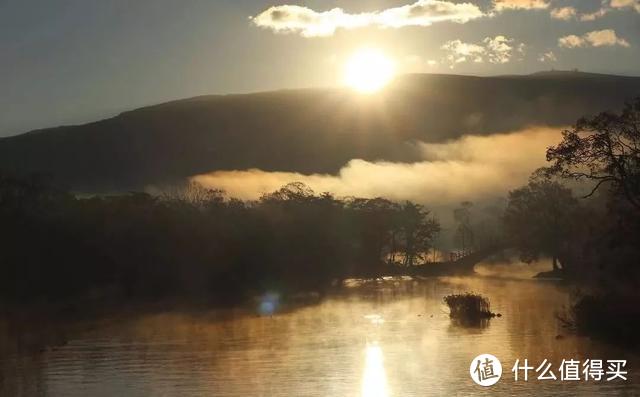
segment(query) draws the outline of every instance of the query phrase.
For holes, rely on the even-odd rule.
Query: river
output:
[[[31,353],[17,350],[4,353],[0,360],[0,393],[4,396],[98,397],[103,396],[361,396],[366,397],[413,396],[530,395],[640,395],[640,361],[637,355],[624,349],[568,333],[555,317],[570,301],[570,290],[559,282],[534,280],[515,277],[500,278],[480,276],[458,278],[448,277],[418,280],[394,279],[367,282],[354,280],[318,303],[293,309],[279,307],[276,301],[262,302],[260,309],[274,310],[273,316],[244,310],[184,312],[169,310],[105,321],[62,336],[63,342]],[[444,295],[472,290],[490,298],[492,310],[503,315],[478,326],[464,327],[451,321],[442,302]],[[610,360],[626,359],[627,380],[561,381],[558,369],[563,359],[580,360],[595,359]],[[472,381],[469,371],[473,357],[490,352],[502,362],[502,378],[493,387],[481,387]],[[538,380],[535,370],[530,371],[528,381],[515,380],[512,368],[517,358],[536,367],[547,359],[558,380]]]

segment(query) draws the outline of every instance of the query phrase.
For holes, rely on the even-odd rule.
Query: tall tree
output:
[[[457,225],[454,238],[456,243],[462,248],[463,256],[474,246],[474,236],[471,224],[471,209],[473,205],[470,201],[463,201],[459,208],[454,209],[453,215]]]
[[[404,254],[403,266],[413,266],[418,260],[423,259],[425,254],[432,248],[434,239],[440,231],[440,224],[433,218],[429,217],[430,212],[425,210],[423,206],[407,201],[402,205],[398,214],[398,222],[397,224]]]
[[[369,266],[379,264],[384,256],[391,257],[393,248],[392,236],[393,236],[395,216],[398,210],[399,205],[383,198],[366,199],[364,198],[354,198],[348,202],[348,208],[355,211],[356,223],[358,227],[359,240],[360,244],[360,252],[359,259]]]
[[[531,180],[528,185],[509,192],[508,206],[505,211],[504,219],[508,237],[515,248],[519,250],[523,261],[529,263],[544,255],[552,257],[554,270],[559,270],[558,258],[564,267],[563,254],[566,250],[572,228],[575,223],[578,206],[578,202],[570,190],[556,182],[545,180]]]
[[[581,118],[573,128],[563,132],[563,141],[555,147],[548,148],[547,159],[553,165],[547,169],[549,174],[554,174],[569,178],[593,181],[595,185],[589,196],[602,186],[607,186],[626,199],[633,208],[640,212],[640,96],[632,102],[627,103],[621,113],[603,112],[592,118]]]

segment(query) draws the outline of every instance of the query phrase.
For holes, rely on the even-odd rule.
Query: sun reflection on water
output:
[[[384,367],[382,350],[378,344],[369,344],[366,349],[366,357],[362,383],[362,397],[388,397],[390,396],[388,388],[387,379]]]
[[[14,324],[0,314],[0,396],[43,395],[53,397],[121,396],[125,387],[135,395],[218,396],[359,396],[462,396],[495,394],[499,396],[530,395],[640,395],[640,381],[636,375],[627,382],[583,382],[569,385],[565,382],[514,382],[512,376],[503,377],[492,390],[482,390],[469,378],[468,367],[473,357],[483,353],[495,354],[510,369],[517,358],[538,365],[546,359],[557,367],[563,359],[580,358],[628,359],[628,368],[640,368],[640,360],[634,352],[595,340],[571,335],[558,322],[556,314],[570,303],[570,290],[560,283],[509,278],[467,277],[392,280],[365,283],[329,297],[317,304],[286,311],[280,310],[278,295],[266,294],[252,309],[264,309],[259,316],[245,309],[182,312],[177,309],[159,313],[142,311],[89,323],[70,323],[53,326],[31,323]],[[462,327],[454,323],[442,309],[443,295],[471,291],[490,297],[492,308],[504,315],[485,328]],[[26,330],[37,330],[46,336],[42,343],[53,343],[42,353],[33,352],[35,334]]]

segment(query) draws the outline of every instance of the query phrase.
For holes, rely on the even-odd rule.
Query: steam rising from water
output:
[[[317,192],[331,192],[339,196],[384,197],[395,200],[409,200],[437,205],[470,200],[478,200],[504,195],[509,190],[526,183],[531,172],[545,164],[545,148],[560,142],[560,128],[533,127],[512,133],[487,136],[466,136],[450,142],[433,144],[421,142],[417,144],[425,160],[413,163],[396,163],[383,161],[373,162],[357,159],[350,160],[336,175],[320,174],[305,175],[293,172],[268,172],[256,169],[232,171],[220,171],[194,176],[192,180],[205,186],[223,189],[231,196],[243,199],[257,199],[264,193],[272,192],[289,182],[302,181]]]

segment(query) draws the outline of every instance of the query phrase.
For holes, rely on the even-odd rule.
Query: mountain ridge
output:
[[[512,131],[534,125],[563,126],[573,123],[579,117],[601,111],[619,109],[625,101],[640,95],[640,77],[588,74],[580,71],[546,74],[484,77],[443,74],[417,74],[400,76],[380,94],[367,96],[342,88],[302,88],[243,94],[205,95],[161,103],[122,112],[116,116],[84,124],[40,129],[0,139],[0,170],[18,174],[43,173],[51,175],[56,182],[74,189],[93,191],[135,189],[151,184],[167,183],[210,171],[258,168],[267,171],[286,171],[306,173],[335,173],[351,159],[411,162],[421,158],[414,142],[442,142],[470,134],[487,135]]]

